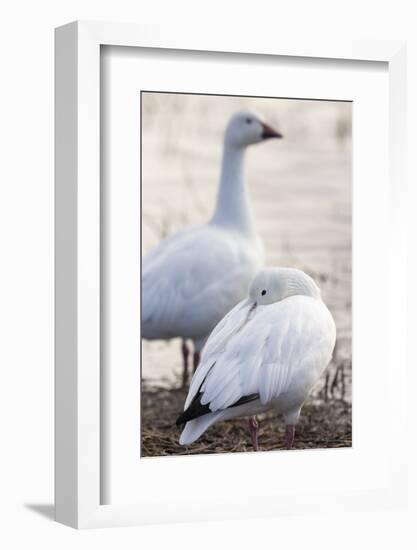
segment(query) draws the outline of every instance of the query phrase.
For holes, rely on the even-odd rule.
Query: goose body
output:
[[[287,427],[287,446],[291,447],[294,434],[294,428],[304,402],[331,359],[335,343],[336,330],[333,318],[321,298],[319,289],[309,276],[297,269],[277,268],[261,270],[252,284],[249,297],[241,302],[224,317],[211,334],[203,350],[200,366],[194,374],[182,415],[178,419],[177,424],[185,424],[180,440],[180,444],[187,445],[198,439],[207,428],[216,422],[240,416],[253,416],[272,409],[284,415]],[[257,424],[252,417],[250,426],[253,444],[257,447]]]
[[[263,257],[262,245],[259,240],[251,240],[229,228],[221,228],[209,224],[189,228],[176,234],[162,243],[155,251],[147,256],[142,273],[143,296],[142,300],[142,337],[149,339],[166,339],[177,337],[193,339],[199,349],[210,332],[227,312],[246,294],[251,280],[262,265]]]
[[[263,264],[263,248],[254,225],[244,174],[244,160],[246,147],[273,137],[282,137],[251,113],[239,113],[234,115],[226,128],[220,182],[215,210],[211,219],[207,224],[188,227],[167,238],[143,258],[142,271],[142,337],[146,339],[168,339],[176,337],[193,340],[195,351],[198,355],[209,334],[226,313],[246,295],[251,280]],[[183,344],[184,366],[186,370],[186,349]]]

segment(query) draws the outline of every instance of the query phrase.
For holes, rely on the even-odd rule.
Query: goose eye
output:
[[[266,290],[262,290],[261,294],[263,297],[266,293]]]
[[[248,118],[247,117],[246,122],[247,124],[251,124],[252,123],[252,119]]]

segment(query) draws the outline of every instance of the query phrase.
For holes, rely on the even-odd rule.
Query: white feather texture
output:
[[[239,113],[233,116],[226,129],[220,183],[215,211],[208,224],[185,228],[163,241],[143,258],[142,273],[142,337],[146,339],[166,339],[177,337],[193,339],[197,350],[201,348],[210,332],[228,311],[246,295],[251,280],[263,264],[264,255],[262,244],[255,230],[244,173],[244,159],[246,147],[272,137],[282,137],[250,113]]]
[[[320,297],[320,291],[313,281],[304,273],[294,269],[263,270],[256,278],[251,288],[250,297],[237,305],[217,326],[208,339],[202,353],[201,362],[193,378],[184,408],[185,412],[199,393],[201,405],[208,405],[211,412],[186,423],[180,439],[180,444],[189,444],[199,437],[204,430],[217,421],[238,416],[254,415],[272,408],[292,419],[297,419],[302,405],[313,387],[331,359],[335,343],[336,329],[332,316]],[[252,395],[257,397],[248,403],[233,407],[235,402]]]

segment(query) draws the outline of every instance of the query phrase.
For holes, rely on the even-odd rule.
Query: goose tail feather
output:
[[[187,422],[181,434],[179,442],[182,445],[188,445],[192,443],[198,439],[212,424],[220,420],[222,415],[223,415],[223,411],[220,411],[208,414],[207,414]]]

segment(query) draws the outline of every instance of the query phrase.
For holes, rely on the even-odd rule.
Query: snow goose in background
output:
[[[332,316],[322,300],[319,288],[309,276],[300,270],[287,268],[267,268],[258,273],[250,288],[249,298],[241,302],[224,317],[211,334],[203,350],[200,364],[193,377],[183,411],[177,421],[177,425],[186,424],[179,439],[181,445],[188,445],[195,441],[214,423],[236,417],[249,416],[249,427],[254,450],[258,449],[258,426],[255,415],[272,409],[284,415],[286,426],[286,447],[291,448],[293,443],[295,427],[303,404],[315,384],[331,360],[336,338],[336,329]]]
[[[179,231],[163,241],[143,258],[142,271],[141,336],[146,339],[167,339],[178,337],[183,339],[182,349],[184,365],[183,384],[187,383],[188,361],[189,351],[186,340],[191,339],[194,343],[194,370],[198,364],[200,352],[209,334],[224,315],[246,296],[250,282],[263,264],[263,247],[255,229],[244,174],[244,159],[247,146],[282,136],[252,113],[235,113],[226,128],[220,182],[215,210],[208,224],[192,226]]]

